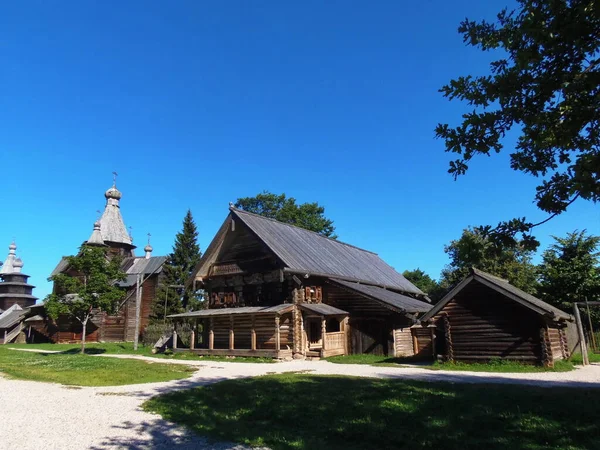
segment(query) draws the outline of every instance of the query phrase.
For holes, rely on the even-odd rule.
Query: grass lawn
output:
[[[49,354],[15,351],[0,345],[0,373],[13,378],[37,381],[53,382],[68,385],[91,386],[106,386],[158,382],[187,378],[194,370],[186,366],[155,363],[148,363],[143,361],[96,357],[71,353]]]
[[[555,361],[555,368],[547,368],[540,366],[521,364],[517,362],[499,360],[486,363],[475,363],[471,364],[461,363],[441,363],[439,362],[431,363],[415,360],[409,357],[405,358],[397,358],[364,354],[358,355],[338,356],[327,358],[328,361],[341,364],[366,364],[378,366],[400,367],[407,364],[418,364],[420,367],[431,370],[440,370],[509,373],[554,372],[564,372],[574,370],[574,361]]]
[[[164,359],[198,360],[233,362],[272,363],[276,361],[271,358],[253,357],[242,357],[228,358],[220,356],[199,356],[188,352],[171,354],[151,354],[152,347],[139,345],[137,352],[133,348],[133,343],[129,342],[121,343],[92,343],[86,344],[86,354],[97,354],[101,353],[112,354],[126,354],[139,355]],[[81,348],[80,344],[62,344],[44,343],[42,344],[7,344],[7,347],[15,348],[34,349],[48,350],[66,352],[75,352]]]
[[[599,448],[600,424],[600,389],[543,388],[503,385],[477,385],[357,378],[352,377],[296,375],[282,374],[249,379],[227,381],[212,385],[158,396],[144,403],[145,410],[161,414],[164,418],[187,427],[201,435],[248,445],[266,446],[276,450],[301,449],[481,449],[584,449]]]

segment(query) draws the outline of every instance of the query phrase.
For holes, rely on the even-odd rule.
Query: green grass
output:
[[[575,369],[573,362],[564,360],[556,361],[553,368],[549,368],[537,365],[528,365],[512,361],[500,360],[494,360],[484,363],[436,362],[426,368],[433,370],[468,371],[475,372],[508,373],[526,373],[549,372],[567,372]]]
[[[275,362],[273,358],[251,357],[240,357],[230,358],[219,356],[199,356],[189,352],[162,354],[155,354],[151,353],[152,347],[139,344],[137,352],[133,348],[133,343],[129,342],[121,343],[92,343],[86,344],[86,354],[97,354],[101,353],[112,354],[124,354],[139,355],[163,359],[192,360],[200,361],[203,360],[211,361],[234,362],[271,363]],[[41,344],[8,344],[7,347],[15,348],[34,349],[57,351],[75,351],[80,349],[80,344],[60,344],[45,343]]]
[[[581,355],[581,353],[577,354],[574,354],[570,359],[574,364],[581,365],[583,364],[583,359]],[[588,354],[590,362],[591,363],[596,363],[600,362],[600,354],[597,354],[590,351]]]
[[[152,398],[143,405],[145,410],[161,414],[166,419],[185,426],[199,434],[212,438],[256,446],[266,446],[275,450],[306,449],[329,449],[333,450],[380,449],[585,449],[599,448],[600,424],[600,389],[540,388],[527,386],[455,384],[329,376],[291,375],[286,374],[232,381],[171,393]]]
[[[408,364],[412,365],[416,364],[423,368],[431,370],[468,371],[498,373],[525,373],[548,372],[564,372],[574,370],[574,363],[570,361],[555,361],[555,368],[547,368],[540,366],[522,364],[514,361],[496,360],[485,363],[446,363],[438,362],[430,363],[408,357],[404,358],[396,358],[364,354],[358,355],[338,356],[327,358],[327,360],[333,363],[344,364],[366,364],[376,366],[401,367]]]
[[[352,354],[354,355],[336,356],[326,358],[327,361],[338,364],[365,364],[379,366],[400,366],[406,364],[423,364],[423,362],[416,361],[412,358],[408,357],[402,358],[397,358],[386,356],[380,356],[369,354]]]
[[[143,361],[97,357],[72,353],[46,354],[16,351],[2,346],[0,350],[0,373],[12,378],[37,381],[52,382],[68,385],[87,386],[108,386],[168,381],[189,377],[193,371],[190,367],[172,364],[148,363]]]

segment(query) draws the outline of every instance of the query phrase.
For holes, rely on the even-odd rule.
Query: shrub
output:
[[[148,346],[153,347],[156,342],[163,336],[172,334],[173,326],[172,324],[160,324],[156,323],[147,326],[144,331],[142,335],[142,342],[144,346]]]

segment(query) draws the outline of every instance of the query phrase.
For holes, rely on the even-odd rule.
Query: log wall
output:
[[[500,358],[532,363],[552,365],[554,360],[565,358],[568,353],[568,348],[564,331],[561,324],[553,323],[536,313],[490,288],[473,281],[457,294],[455,298],[448,302],[434,319],[436,327],[436,354],[458,361],[480,361]],[[431,348],[426,346],[427,337],[423,327],[413,327],[413,333],[418,343],[417,352],[432,355]]]
[[[252,330],[253,326],[256,336],[256,350],[276,350],[276,314],[257,314],[253,316],[249,314],[233,314],[231,315],[216,316],[212,318],[212,328],[214,339],[213,349],[230,349],[230,341],[231,331],[233,331],[233,347],[237,350],[251,350],[251,345]],[[281,350],[292,349],[293,338],[292,313],[286,313],[281,316],[279,320],[280,346]],[[203,328],[208,331],[210,327],[208,324],[210,319],[204,319],[206,324]],[[208,338],[202,340],[206,342],[205,348],[208,346]]]
[[[383,356],[393,356],[396,352],[394,330],[409,327],[413,324],[407,317],[397,313],[383,305],[379,302],[365,297],[357,293],[329,284],[324,284],[324,303],[325,303],[350,313],[349,354],[358,354],[365,353]]]
[[[394,356],[399,357],[413,356],[414,352],[413,341],[411,328],[408,327],[404,328],[398,328],[394,330]]]

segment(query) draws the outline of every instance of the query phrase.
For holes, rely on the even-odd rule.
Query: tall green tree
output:
[[[599,250],[600,244],[600,237],[586,234],[586,230],[569,233],[563,238],[553,237],[555,242],[543,253],[542,262],[539,267],[541,284],[540,289],[540,296],[547,302],[563,310],[570,311],[573,302],[588,300],[600,300],[600,254]]]
[[[316,202],[299,204],[296,203],[296,199],[292,197],[288,197],[284,194],[278,195],[265,191],[253,197],[238,198],[234,207],[257,214],[313,231],[333,239],[337,238],[333,221],[325,217],[325,208]]]
[[[440,284],[421,269],[418,268],[414,270],[407,270],[403,272],[403,276],[413,284],[428,295],[434,304],[441,299],[445,290]]]
[[[67,315],[82,323],[81,354],[85,351],[87,324],[95,315],[104,312],[111,314],[115,312],[120,302],[125,296],[125,291],[117,286],[117,282],[125,280],[126,274],[120,268],[122,260],[117,257],[109,258],[106,248],[87,245],[84,244],[77,255],[67,257],[69,274],[63,273],[52,276],[49,280],[55,283],[54,293],[45,298],[45,307],[48,314],[52,319],[56,319],[61,315]]]
[[[534,252],[517,243],[511,246],[500,246],[486,235],[477,229],[469,228],[463,231],[462,236],[445,247],[445,251],[450,258],[450,263],[443,269],[441,282],[449,286],[455,285],[469,275],[469,268],[474,267],[507,280],[515,286],[531,294],[535,294],[538,285],[536,268],[531,261]]]
[[[163,270],[162,286],[155,299],[152,310],[152,317],[153,321],[163,320],[166,315],[179,313],[188,310],[199,309],[203,303],[197,293],[192,291],[192,287],[184,288],[186,282],[191,275],[194,268],[200,260],[202,255],[198,241],[198,231],[191,211],[188,210],[183,220],[182,230],[177,233],[172,251],[167,257]]]
[[[472,158],[504,151],[504,137],[511,131],[517,136],[517,143],[510,156],[510,168],[538,177],[540,182],[536,189],[535,200],[538,207],[549,215],[546,219],[535,224],[522,217],[499,223],[495,228],[488,225],[485,229],[492,238],[503,242],[521,233],[527,247],[536,248],[540,243],[530,234],[533,228],[564,212],[578,197],[596,202],[600,199],[600,40],[600,9],[597,0],[518,0],[518,7],[512,11],[505,9],[498,14],[495,22],[464,20],[458,28],[466,44],[487,52],[496,50],[499,58],[490,63],[490,73],[479,76],[463,76],[452,80],[440,90],[446,98],[464,101],[469,108],[458,125],[440,124],[435,129],[436,136],[444,140],[447,152],[457,153],[458,158],[450,163],[449,171],[455,178],[466,173]]]

